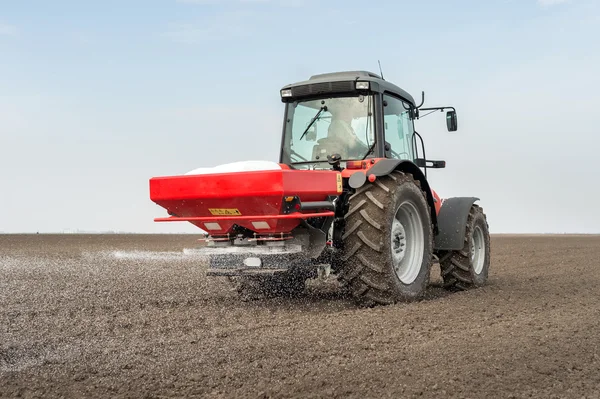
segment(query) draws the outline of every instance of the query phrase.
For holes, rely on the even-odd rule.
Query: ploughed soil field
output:
[[[189,235],[0,235],[0,397],[321,397],[406,397],[523,398],[600,398],[600,236],[493,236],[489,286],[467,292],[449,293],[440,288],[439,266],[434,266],[429,294],[421,302],[372,308],[359,308],[330,282],[310,281],[306,294],[299,298],[273,298],[243,303],[225,278],[205,278],[205,267],[193,250],[197,237]]]

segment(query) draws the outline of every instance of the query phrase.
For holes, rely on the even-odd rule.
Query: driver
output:
[[[328,138],[329,138],[340,144],[340,154],[343,159],[361,157],[368,148],[357,137],[351,125],[353,118],[353,111],[352,106],[348,104],[329,111],[332,113],[331,123],[328,129]]]

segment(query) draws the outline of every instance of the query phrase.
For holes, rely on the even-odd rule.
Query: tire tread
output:
[[[386,305],[398,302],[398,296],[390,282],[390,273],[385,264],[380,261],[384,250],[383,240],[389,240],[389,224],[386,211],[391,204],[392,197],[400,185],[406,183],[414,183],[420,190],[427,208],[427,216],[430,211],[426,195],[412,175],[396,171],[389,175],[378,177],[374,183],[367,183],[356,192],[351,198],[351,209],[346,216],[346,225],[353,226],[344,233],[344,244],[348,249],[341,258],[345,261],[338,276],[342,284],[348,288],[358,302],[366,306]],[[432,237],[432,226],[429,222],[429,236]],[[429,281],[429,267],[425,279]]]
[[[475,287],[478,285],[474,279],[471,269],[472,267],[470,257],[470,239],[475,219],[481,217],[485,220],[485,227],[489,228],[485,214],[480,206],[474,204],[472,207],[467,219],[467,230],[465,233],[465,243],[463,249],[452,251],[445,251],[440,254],[439,262],[441,271],[441,275],[443,279],[443,287],[450,290],[457,290],[464,291]],[[488,258],[485,262],[489,262]]]

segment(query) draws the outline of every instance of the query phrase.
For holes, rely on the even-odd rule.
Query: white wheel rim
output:
[[[399,206],[392,224],[391,245],[391,251],[394,269],[397,276],[402,283],[407,284],[413,283],[416,279],[421,269],[423,257],[424,246],[424,232],[421,217],[416,207],[412,202],[406,201]]]
[[[474,270],[476,274],[480,274],[483,268],[485,261],[485,244],[483,232],[480,226],[476,226],[473,232],[471,239],[471,262],[473,266]]]

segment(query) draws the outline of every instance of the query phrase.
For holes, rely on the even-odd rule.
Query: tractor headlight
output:
[[[292,97],[292,90],[290,89],[283,89],[285,90],[281,90],[281,97]]]
[[[370,82],[361,81],[357,81],[356,84],[356,89],[359,90],[368,90],[370,87]]]

